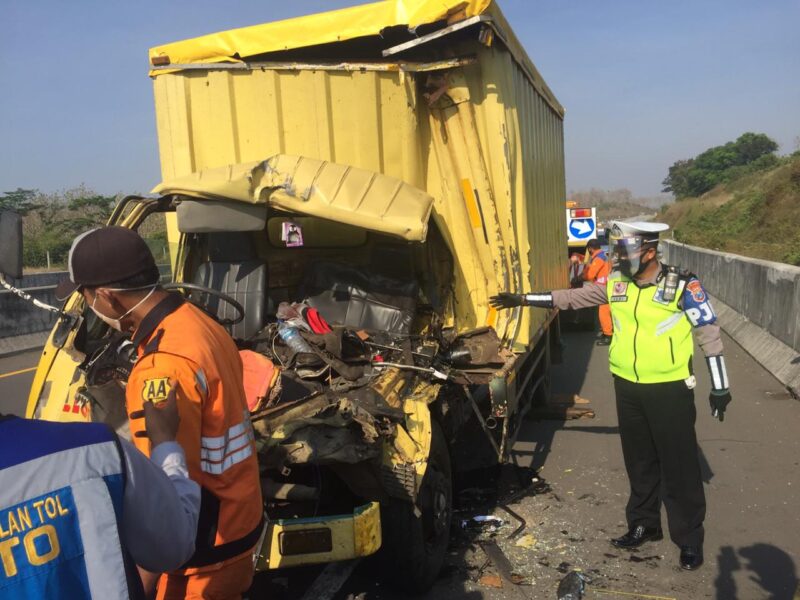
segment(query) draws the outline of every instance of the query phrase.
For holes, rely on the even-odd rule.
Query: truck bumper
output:
[[[341,515],[310,518],[284,519],[269,522],[264,538],[256,554],[256,572],[281,568],[345,560],[371,555],[379,549],[382,542],[379,503],[372,502],[356,508],[352,515]]]

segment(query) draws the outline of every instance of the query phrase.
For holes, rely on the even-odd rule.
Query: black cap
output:
[[[115,284],[125,287],[125,281],[138,276],[152,276],[152,286],[159,282],[159,272],[152,254],[146,243],[135,231],[123,227],[114,226],[94,229],[79,235],[73,242],[68,258],[69,279],[61,281],[56,288],[56,297],[62,301],[81,287],[99,287]]]

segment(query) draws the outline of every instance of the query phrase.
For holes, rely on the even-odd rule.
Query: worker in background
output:
[[[587,259],[588,264],[582,273],[583,280],[587,282],[593,282],[599,285],[605,286],[607,282],[610,270],[610,266],[606,255],[597,239],[592,239],[587,244]],[[601,346],[606,346],[610,345],[613,331],[610,305],[606,302],[598,306],[598,315],[601,328],[601,337],[597,340],[596,345]]]
[[[620,548],[635,548],[646,542],[662,538],[660,511],[662,500],[666,508],[671,539],[680,549],[679,563],[682,569],[694,570],[703,563],[704,520],[706,508],[695,430],[696,413],[693,390],[696,384],[692,369],[693,335],[704,352],[711,377],[712,388],[709,398],[712,415],[722,420],[731,398],[720,333],[715,314],[705,290],[695,275],[661,263],[657,257],[658,236],[669,227],[658,223],[617,223],[613,225],[609,241],[613,271],[606,285],[588,284],[578,289],[548,291],[525,294],[502,293],[489,299],[493,307],[500,308],[523,306],[574,309],[610,303],[614,327],[609,356],[610,369],[613,375],[623,455],[631,489],[626,511],[628,532],[610,542]]]
[[[56,295],[62,299],[75,290],[80,290],[88,307],[112,328],[130,333],[138,355],[126,387],[126,402],[129,415],[141,409],[144,402],[164,400],[176,384],[181,423],[176,439],[186,452],[189,476],[201,486],[202,501],[195,553],[180,569],[159,577],[157,598],[238,598],[249,588],[253,576],[252,553],[263,528],[263,507],[254,440],[245,397],[241,359],[234,341],[216,321],[175,293],[168,293],[159,286],[160,275],[148,246],[134,231],[120,227],[105,227],[86,232],[74,240],[68,259],[70,279],[60,284]],[[135,438],[138,448],[147,454],[152,450],[146,439]],[[146,591],[154,586],[158,573],[146,578]],[[137,433],[141,427],[131,422],[131,432]]]
[[[135,565],[158,571],[180,567],[193,553],[200,506],[200,487],[189,479],[184,453],[175,440],[179,421],[174,391],[158,408],[146,401],[143,408],[146,432],[153,450],[150,461],[131,444],[118,438],[108,426],[100,423],[54,423],[0,415],[0,598],[9,599],[87,600],[118,600],[143,597],[144,590]]]

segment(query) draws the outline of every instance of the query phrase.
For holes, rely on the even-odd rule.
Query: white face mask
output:
[[[145,302],[155,291],[159,285],[154,285],[148,294],[133,307],[118,318],[111,318],[101,313],[95,308],[95,304],[98,297],[97,293],[90,307],[93,312],[104,322],[117,331],[122,331],[122,326],[121,321],[129,315]],[[113,291],[131,291],[129,290],[110,290]]]

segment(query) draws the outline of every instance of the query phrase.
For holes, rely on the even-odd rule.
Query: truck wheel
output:
[[[380,557],[384,579],[396,588],[411,594],[422,594],[431,588],[441,569],[446,553],[449,541],[452,516],[452,477],[449,453],[443,433],[437,422],[431,421],[432,431],[431,449],[427,467],[418,497],[419,516],[415,515],[414,504],[393,499],[382,507],[383,546]]]

